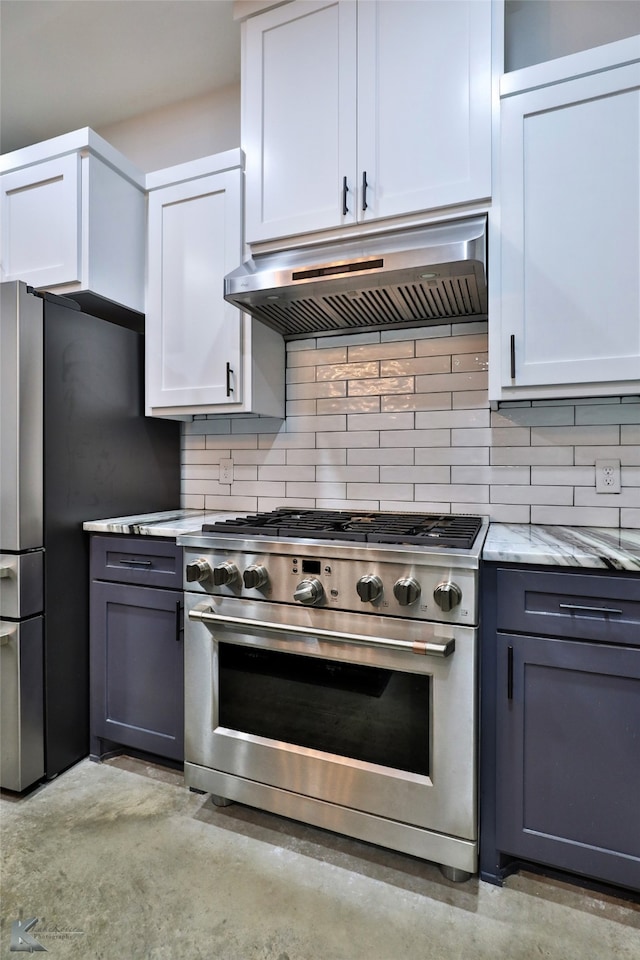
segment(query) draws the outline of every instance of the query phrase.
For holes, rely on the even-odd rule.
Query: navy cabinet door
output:
[[[640,649],[498,633],[496,726],[498,771],[496,804],[497,848],[506,853],[640,890]]]
[[[182,592],[94,581],[91,588],[91,735],[181,762],[184,755],[183,738],[183,617]]]

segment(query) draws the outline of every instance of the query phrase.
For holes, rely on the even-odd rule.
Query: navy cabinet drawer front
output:
[[[581,573],[532,571],[528,570],[497,569],[497,629],[532,634],[591,640],[599,642],[640,646],[640,577],[627,577],[623,575],[588,575]]]
[[[176,589],[182,589],[182,549],[173,542],[152,540],[145,537],[134,538],[113,536],[109,537],[93,536],[91,540],[91,579]]]

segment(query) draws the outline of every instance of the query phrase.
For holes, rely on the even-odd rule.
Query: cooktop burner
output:
[[[234,536],[241,535],[342,540],[356,542],[399,544],[411,544],[470,549],[482,525],[482,518],[478,516],[361,512],[330,510],[280,508],[272,511],[203,525],[203,532]]]

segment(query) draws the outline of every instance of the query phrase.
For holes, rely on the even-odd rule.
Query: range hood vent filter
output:
[[[486,268],[486,219],[482,217],[359,240],[349,240],[323,248],[306,248],[264,255],[248,262],[225,279],[225,298],[289,339],[363,329],[424,325],[487,317]]]

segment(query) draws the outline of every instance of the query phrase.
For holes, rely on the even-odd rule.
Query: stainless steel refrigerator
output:
[[[48,294],[38,295],[21,282],[0,283],[0,787],[19,792],[43,778],[51,778],[88,754],[89,725],[88,542],[81,525],[87,520],[177,508],[180,501],[180,424],[143,416],[144,337],[133,329],[83,312],[75,302]]]

